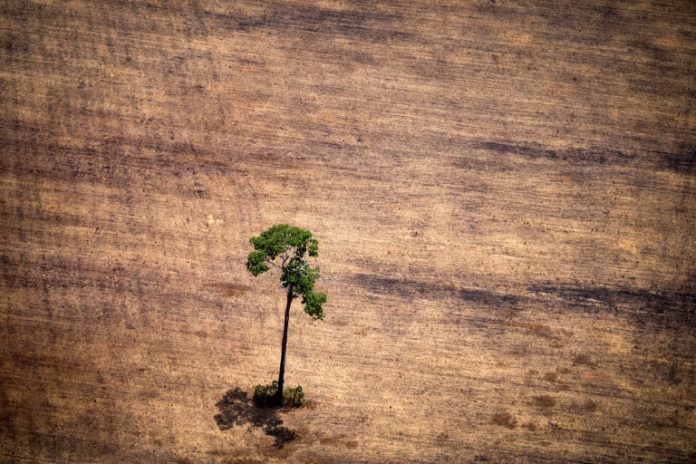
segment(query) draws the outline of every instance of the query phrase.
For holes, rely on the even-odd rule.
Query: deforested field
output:
[[[370,1],[0,1],[0,462],[5,463],[561,463],[688,463],[696,459],[696,4],[692,1],[491,0],[374,2]],[[253,278],[245,269],[250,237],[279,222],[312,230],[319,241],[320,290],[329,293],[325,321],[311,321],[295,303],[290,322],[287,383],[303,386],[310,403],[299,410],[257,411],[244,398],[254,384],[271,382],[277,375],[285,298],[276,274]]]

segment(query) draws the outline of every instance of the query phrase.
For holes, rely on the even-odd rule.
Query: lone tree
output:
[[[327,300],[326,294],[313,291],[314,284],[320,275],[319,268],[310,266],[305,255],[312,257],[318,256],[318,242],[313,237],[311,232],[284,224],[276,224],[259,235],[251,238],[250,242],[255,249],[248,255],[247,268],[255,277],[267,271],[272,267],[277,267],[281,269],[280,282],[282,287],[287,289],[287,296],[278,383],[274,399],[274,404],[281,405],[283,401],[283,396],[285,365],[289,317],[291,304],[293,299],[302,296],[302,302],[305,312],[314,319],[323,319],[323,310],[322,306]]]

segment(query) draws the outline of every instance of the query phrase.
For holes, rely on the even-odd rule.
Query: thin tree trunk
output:
[[[286,357],[287,341],[290,310],[293,296],[293,286],[291,283],[288,287],[287,300],[285,312],[284,328],[282,342],[282,347],[278,381],[278,389],[275,398],[276,404],[282,405],[284,385],[285,361]]]

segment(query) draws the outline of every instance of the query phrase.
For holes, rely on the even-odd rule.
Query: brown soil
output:
[[[65,2],[8,0],[0,8],[0,462],[257,463],[686,462],[696,457],[696,248],[694,238],[696,215],[696,4],[692,1],[413,1]],[[280,221],[312,230],[320,241],[321,289],[329,294],[325,322],[315,322],[293,307],[286,382],[303,387],[310,404],[300,409],[258,412],[247,403],[249,386],[272,381],[277,373],[284,294],[274,274],[253,279],[244,268],[250,236]]]

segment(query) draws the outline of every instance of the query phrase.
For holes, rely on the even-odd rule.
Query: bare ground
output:
[[[56,2],[0,1],[0,318],[0,462],[324,463],[625,462],[692,462],[696,457],[696,248],[693,241],[696,216],[696,4],[689,1],[488,1],[462,2]],[[283,300],[276,276],[250,277],[243,267],[250,236],[279,221],[309,228],[319,237],[323,289],[329,293],[326,321],[314,323],[295,306],[290,329],[288,383],[302,385],[311,401],[305,409],[259,412],[248,405],[247,388],[276,376]]]

